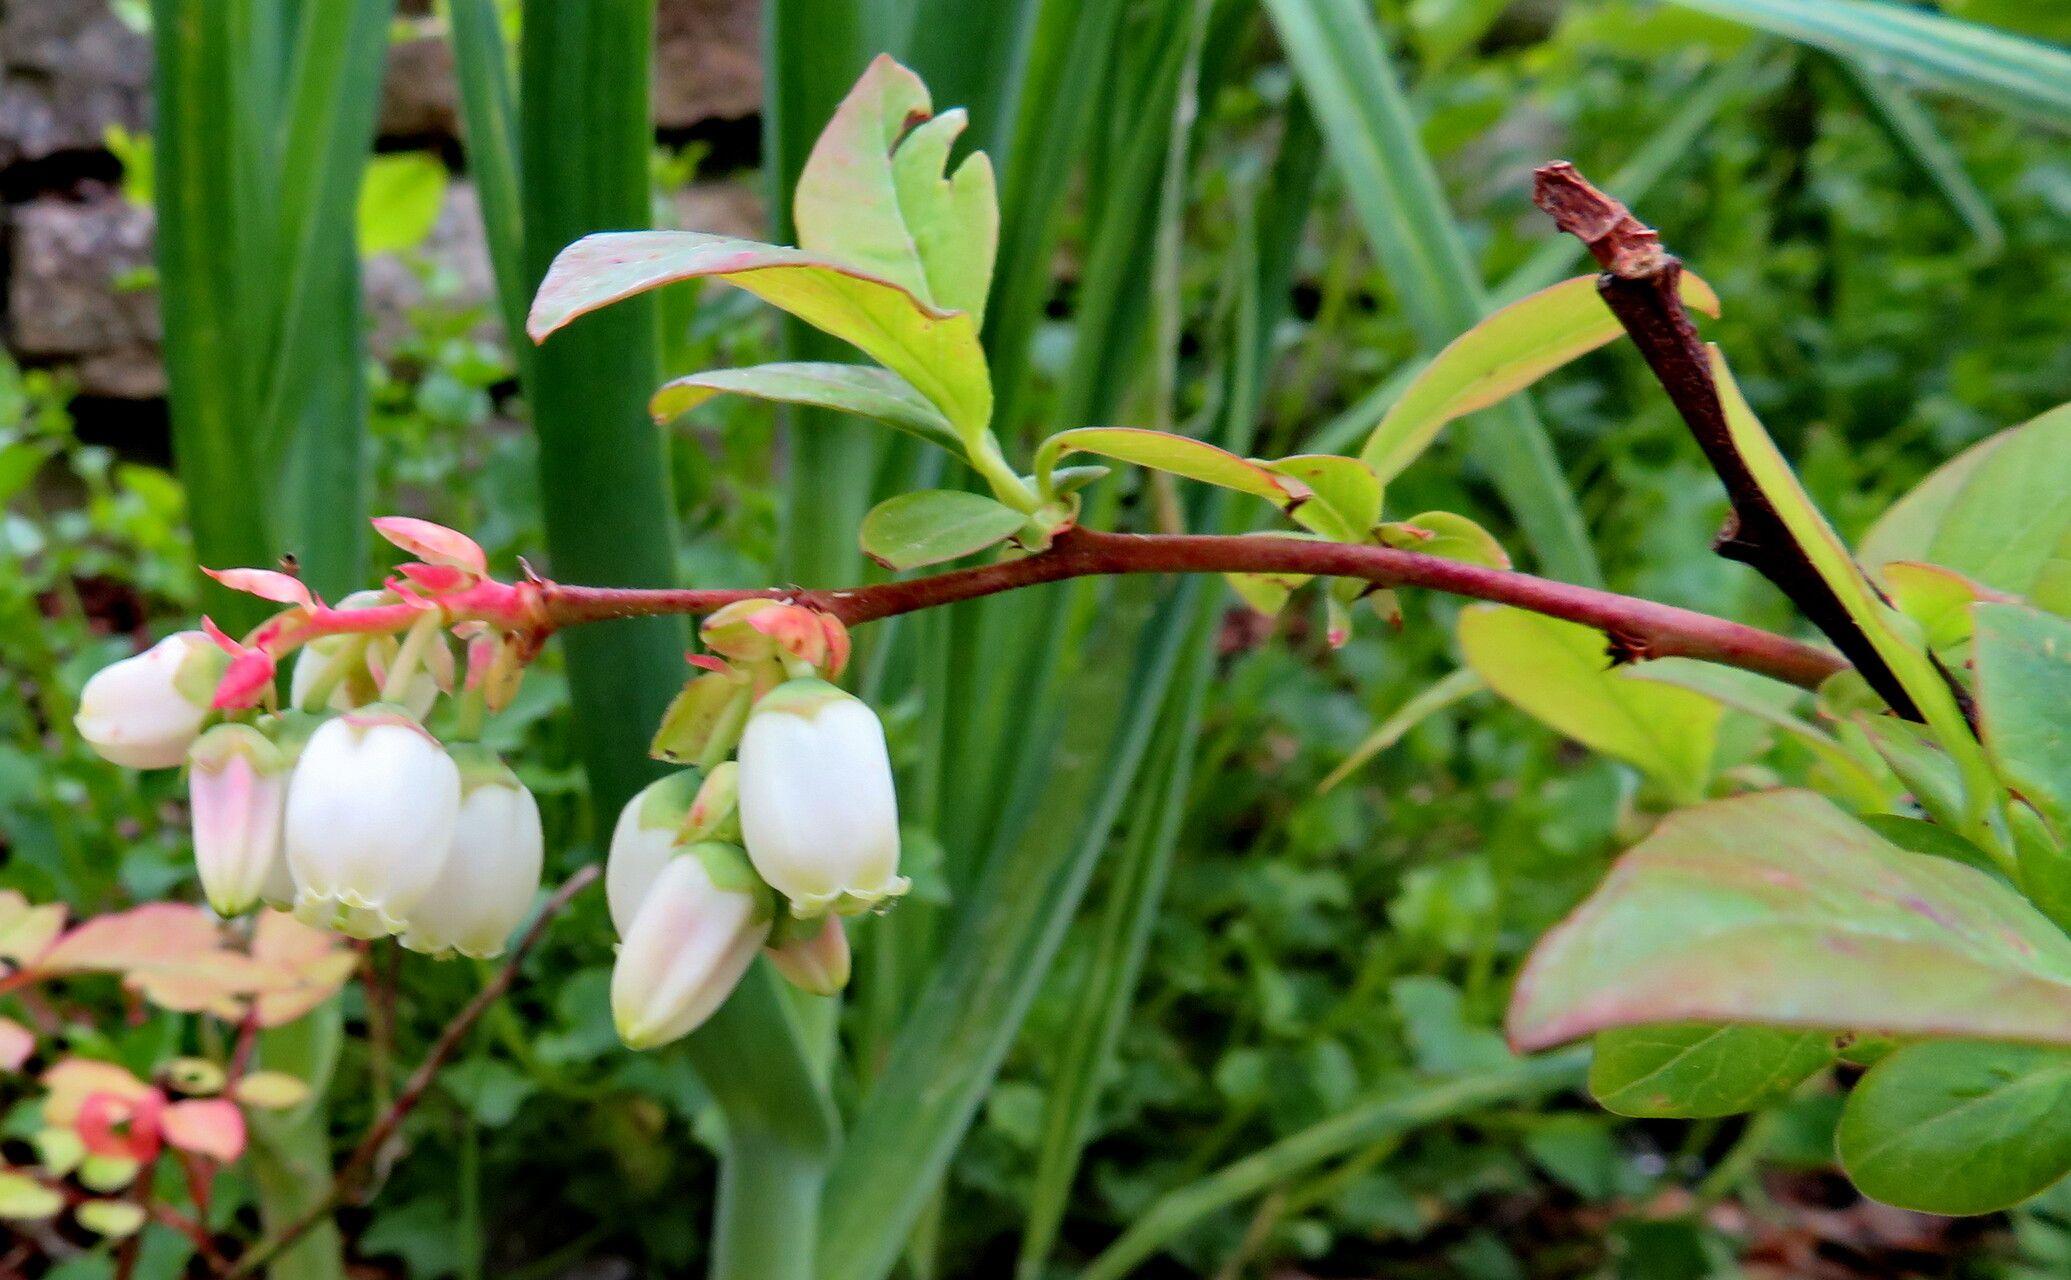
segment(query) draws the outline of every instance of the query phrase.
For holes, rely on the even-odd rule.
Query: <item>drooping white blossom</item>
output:
[[[174,767],[182,762],[208,717],[216,685],[228,665],[228,655],[201,631],[181,631],[166,637],[148,651],[117,662],[97,672],[85,685],[73,723],[82,737],[102,757],[120,766],[142,769]]]
[[[738,848],[716,842],[700,842],[678,852],[653,878],[620,947],[612,975],[611,998],[615,1024],[623,1041],[634,1050],[652,1048],[682,1037],[704,1022],[732,992],[768,936],[775,911],[769,895]]]
[[[523,919],[540,886],[543,861],[543,832],[536,799],[507,766],[483,748],[456,748],[452,749],[461,773],[461,796],[450,848],[438,876],[422,899],[407,912],[408,926],[400,939],[404,947],[437,955],[455,952],[478,959],[500,955],[511,933]]]

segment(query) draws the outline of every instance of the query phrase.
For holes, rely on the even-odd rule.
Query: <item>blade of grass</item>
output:
[[[516,115],[510,82],[511,61],[496,0],[449,0],[450,40],[453,51],[469,171],[474,185],[494,280],[499,312],[523,383],[533,354],[523,328],[530,292],[525,271],[525,248]]]
[[[1135,1218],[1130,1227],[1082,1273],[1082,1280],[1120,1280],[1192,1225],[1343,1154],[1491,1106],[1522,1101],[1582,1085],[1590,1056],[1587,1048],[1523,1059],[1467,1077],[1434,1081],[1412,1080],[1385,1088],[1369,1099],[1198,1180],[1167,1193]]]
[[[2042,42],[1916,8],[1873,0],[1672,0],[1682,6],[1755,27],[1847,57],[1874,60],[1917,80],[2058,129],[2071,129],[2071,53]]]
[[[1324,125],[1325,138],[1356,212],[1422,346],[1434,352],[1475,323],[1488,309],[1487,297],[1449,209],[1370,8],[1355,0],[1267,0],[1266,7],[1310,104]],[[1543,428],[1527,399],[1514,398],[1464,422],[1467,455],[1492,478],[1542,564],[1557,577],[1593,585],[1602,577],[1579,511]]]
[[[1971,234],[1985,258],[1996,257],[2005,247],[2005,234],[1990,201],[1971,178],[1951,141],[1942,133],[1931,113],[1906,90],[1890,82],[1879,68],[1851,58],[1833,58],[1843,78],[1897,150],[1926,176],[1936,193]]]

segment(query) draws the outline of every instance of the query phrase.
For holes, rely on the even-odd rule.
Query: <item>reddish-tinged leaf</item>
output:
[[[160,1121],[165,1141],[182,1150],[207,1156],[225,1163],[236,1160],[242,1153],[246,1142],[246,1129],[243,1116],[236,1104],[223,1098],[188,1100],[174,1103],[164,1109]]]
[[[405,551],[430,564],[449,565],[483,577],[487,574],[486,554],[476,542],[462,533],[432,522],[408,517],[388,516],[375,518],[370,522],[380,536]]]
[[[398,566],[398,572],[408,579],[421,590],[436,593],[451,591],[467,585],[472,579],[468,572],[450,564],[431,564],[412,562]]]
[[[273,686],[277,669],[275,656],[263,649],[243,649],[234,656],[217,686],[211,705],[218,709],[234,709],[255,706]]]
[[[33,1032],[18,1022],[8,1018],[0,1017],[0,1070],[18,1071],[34,1052],[36,1045],[36,1038]]]
[[[292,575],[272,570],[252,568],[238,568],[219,570],[204,568],[203,572],[227,588],[279,603],[297,605],[305,609],[316,609],[318,601],[306,584]]]
[[[266,911],[258,916],[251,946],[251,957],[264,976],[264,984],[256,1000],[255,1019],[263,1027],[276,1027],[295,1021],[331,998],[349,980],[357,960],[335,935],[304,925],[285,912]]]
[[[41,1081],[47,1093],[42,1106],[45,1124],[70,1127],[77,1121],[83,1103],[91,1094],[104,1093],[131,1102],[153,1092],[150,1086],[117,1064],[87,1058],[66,1058],[44,1071]]]
[[[265,972],[249,957],[224,949],[219,924],[201,908],[187,904],[157,903],[88,920],[66,933],[41,956],[35,966],[39,973],[109,972],[122,975],[124,985],[160,1007],[183,1012],[208,1011],[234,1018],[240,1010],[235,997],[267,986]]]
[[[94,1091],[82,1098],[73,1124],[87,1151],[94,1156],[147,1162],[156,1156],[160,1147],[161,1121],[165,1111],[164,1096],[154,1089],[131,1100],[110,1092]]]

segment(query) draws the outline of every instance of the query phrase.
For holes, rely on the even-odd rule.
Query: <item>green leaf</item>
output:
[[[1895,609],[1919,625],[1930,649],[1950,651],[1970,641],[1972,630],[1971,605],[1999,594],[1949,568],[1912,561],[1895,561],[1884,565],[1880,574]]]
[[[1501,606],[1475,605],[1462,611],[1458,624],[1459,640],[1468,665],[1497,693],[1566,736],[1643,771],[1683,804],[1701,800],[1708,785],[1721,710],[1716,700],[1690,690],[1635,679],[1609,665],[1603,634],[1585,626]]]
[[[744,289],[819,329],[850,342],[907,380],[946,414],[967,446],[986,430],[991,410],[991,390],[973,316],[932,307],[902,286],[835,259],[801,250],[694,232],[653,231],[590,234],[559,252],[535,296],[527,331],[539,342],[575,318],[636,294],[686,280],[714,278]]]
[[[1301,483],[1313,492],[1316,501],[1304,504],[1293,511],[1295,520],[1319,534],[1341,541],[1365,541],[1381,514],[1384,488],[1372,469],[1360,461],[1333,454],[1294,455],[1262,463],[1267,469]]]
[[[74,1215],[80,1225],[100,1236],[108,1238],[122,1238],[132,1235],[142,1227],[147,1219],[145,1208],[133,1201],[100,1199],[84,1202],[75,1209]]]
[[[1754,1026],[1675,1023],[1612,1029],[1596,1035],[1589,1079],[1590,1092],[1603,1107],[1618,1114],[1636,1117],[1687,1118],[1721,1117],[1752,1111],[1783,1099],[1802,1081],[1835,1060],[1833,1034]]]
[[[2034,594],[2047,567],[2071,554],[2071,504],[2061,500],[2071,489],[2071,405],[2065,405],[1988,438],[1940,466],[1881,516],[1861,542],[1861,558],[1874,572],[1895,561],[1922,561],[1945,566],[1989,587],[2022,596]]]
[[[1904,851],[1812,792],[1775,791],[1719,800],[1669,815],[1651,835],[1619,860],[1602,887],[1536,946],[1516,986],[1508,1020],[1510,1038],[1523,1049],[1539,1048],[1618,1026],[1695,1021],[2071,1044],[2071,939],[1996,878],[1948,859]]]
[[[1491,533],[1470,518],[1448,511],[1432,511],[1384,525],[1381,530],[1381,540],[1387,546],[1498,569],[1509,569],[1513,566],[1506,551]]]
[[[420,151],[378,155],[369,160],[359,195],[357,222],[358,251],[364,256],[404,252],[421,246],[436,225],[447,182],[447,171],[437,157]]]
[[[865,554],[888,570],[901,571],[961,558],[993,546],[1013,535],[1027,522],[1027,516],[988,497],[966,491],[925,490],[897,495],[877,505],[865,516],[858,539]]]
[[[1683,6],[1746,24],[1848,56],[1873,58],[1908,76],[2059,128],[2071,128],[2071,55],[2042,43],[1902,5],[1871,0],[1675,0]]]
[[[1834,600],[1912,700],[1939,743],[1955,762],[1964,780],[1967,826],[1973,825],[1996,798],[1997,786],[1947,680],[1928,653],[1893,625],[1896,617],[1805,491],[1794,472],[1747,403],[1716,345],[1711,350],[1712,368],[1734,450],[1804,558],[1832,594]]]
[[[1973,235],[1985,257],[1996,257],[2005,247],[2005,234],[1989,198],[1977,186],[1965,168],[1960,154],[1936,123],[1931,113],[1903,88],[1891,82],[1880,66],[1845,57],[1836,59],[1844,77],[1897,151],[1920,170],[1946,205]]]
[[[1542,289],[1487,316],[1445,347],[1402,394],[1369,437],[1360,454],[1384,482],[1396,476],[1424,452],[1448,422],[1497,403],[1584,354],[1604,346],[1622,334],[1621,326],[1597,292],[1594,276],[1582,276]],[[1686,304],[1714,316],[1721,306],[1711,287],[1693,273],[1684,272],[1680,290]]]
[[[1891,1205],[1939,1214],[1979,1214],[2011,1206],[2048,1187],[2071,1168],[2071,1053],[2043,1047],[1959,1042],[1909,1044],[1883,1058],[1864,1075],[1848,1098],[1836,1134],[1836,1149],[1846,1171],[1865,1194]]]
[[[1430,716],[1484,689],[1486,685],[1478,673],[1465,667],[1452,671],[1410,697],[1394,712],[1386,717],[1317,786],[1317,794],[1321,795],[1334,788],[1376,756],[1393,746],[1412,729]]]
[[[1973,608],[1977,628],[1973,656],[1977,674],[1979,719],[1988,755],[2002,780],[2045,817],[2061,844],[2071,844],[2071,621],[2019,605],[1987,603]]]
[[[1036,473],[1039,477],[1051,471],[1059,459],[1073,452],[1087,452],[1267,499],[1290,512],[1313,497],[1306,484],[1201,440],[1169,433],[1135,428],[1080,428],[1059,432],[1043,442],[1036,456]]]
[[[766,400],[849,412],[878,421],[964,457],[964,444],[942,413],[900,376],[875,366],[817,362],[780,362],[745,368],[709,371],[678,378],[663,385],[650,400],[649,409],[657,423],[667,423],[723,393],[743,394]]]
[[[984,153],[974,153],[945,178],[949,151],[967,122],[961,109],[934,116],[927,89],[917,76],[886,55],[877,56],[839,107],[807,158],[796,188],[794,215],[800,248],[851,264],[904,288],[919,300],[940,309],[967,312],[981,325],[998,240],[999,214],[992,167]]]
[[[0,1220],[20,1221],[46,1219],[61,1211],[65,1202],[62,1194],[44,1186],[27,1174],[0,1170]]]

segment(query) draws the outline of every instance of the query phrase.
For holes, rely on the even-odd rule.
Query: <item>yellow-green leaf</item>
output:
[[[1498,569],[1511,569],[1511,561],[1506,551],[1490,532],[1468,517],[1445,511],[1432,511],[1381,526],[1381,540],[1387,546]]]
[[[779,362],[744,368],[713,370],[677,378],[663,385],[650,400],[650,412],[657,423],[666,424],[725,392],[766,400],[836,410],[870,418],[964,457],[964,444],[942,412],[895,372],[874,366],[821,362]]]
[[[1364,541],[1382,513],[1383,485],[1370,467],[1357,460],[1334,454],[1307,454],[1262,462],[1273,473],[1299,481],[1314,493],[1315,499],[1293,510],[1295,521],[1326,537],[1342,541]]]
[[[1312,498],[1311,489],[1300,480],[1274,473],[1268,467],[1191,437],[1137,428],[1078,428],[1057,433],[1044,442],[1037,454],[1036,475],[1048,474],[1062,457],[1073,452],[1088,452],[1264,498],[1289,511]]]

